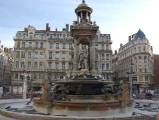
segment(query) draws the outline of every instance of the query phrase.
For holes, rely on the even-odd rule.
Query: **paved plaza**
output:
[[[23,101],[27,101],[28,100],[20,99],[0,99],[0,104],[13,102],[14,101],[19,102]],[[0,120],[15,120],[17,119],[8,118],[1,115],[0,116]]]
[[[0,115],[0,120],[16,120],[11,118],[6,118],[6,117]]]

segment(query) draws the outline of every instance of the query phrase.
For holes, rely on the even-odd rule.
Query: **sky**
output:
[[[86,0],[86,2],[89,6],[93,8],[92,21],[96,21],[96,24],[100,26],[100,31],[104,34],[111,34],[112,42],[113,42],[112,47],[113,51],[119,49],[120,43],[124,44],[128,42],[128,36],[133,34],[137,32],[140,28],[145,34],[153,48],[155,54],[159,54],[159,25],[159,0]],[[61,30],[67,24],[72,24],[72,21],[76,20],[76,16],[74,12],[75,8],[80,4],[82,0],[0,0],[0,39],[2,43],[5,47],[14,47],[14,41],[13,39],[17,31],[22,30],[29,25],[33,26],[37,29],[45,29],[45,24],[48,23],[50,24],[52,30],[56,29]]]

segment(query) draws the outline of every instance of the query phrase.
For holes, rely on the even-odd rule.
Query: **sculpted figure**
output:
[[[78,65],[79,69],[88,69],[88,46],[86,45],[81,45],[80,43],[80,48],[79,61],[79,67]]]

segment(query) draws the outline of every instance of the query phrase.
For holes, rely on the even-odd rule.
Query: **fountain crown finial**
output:
[[[85,0],[82,0],[82,3],[85,4]]]

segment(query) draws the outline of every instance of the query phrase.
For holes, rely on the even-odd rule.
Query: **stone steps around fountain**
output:
[[[159,120],[155,118],[157,117],[151,118],[150,118],[146,116],[136,116],[132,117],[118,118],[114,118],[98,117],[84,117],[68,116],[70,117],[66,116],[55,116],[39,115],[35,115],[29,114],[17,113],[8,111],[4,111],[0,110],[0,114],[10,118],[13,118],[11,119],[6,119],[7,120],[12,120],[12,119],[14,120],[16,119],[21,120]],[[4,118],[3,120],[5,120]]]

